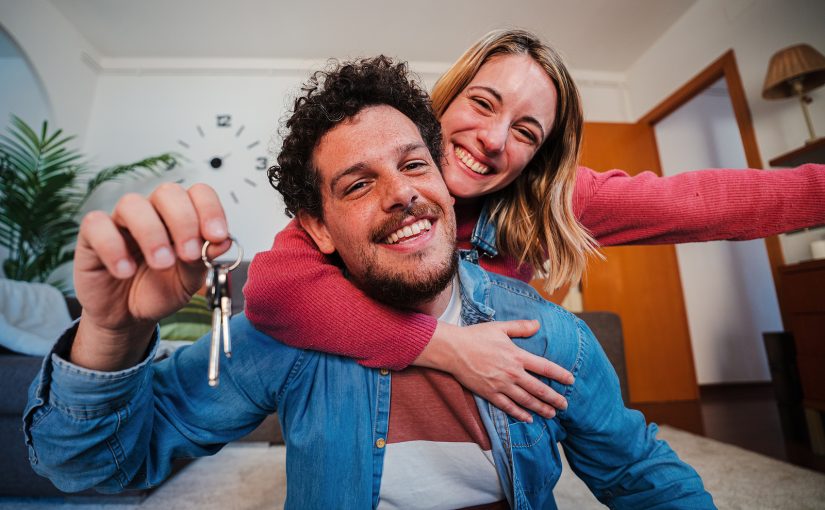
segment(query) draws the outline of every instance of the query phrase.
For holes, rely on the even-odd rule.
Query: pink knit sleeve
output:
[[[740,240],[759,238],[797,229],[825,224],[825,165],[809,164],[794,169],[772,170],[753,170],[713,169],[688,172],[669,177],[660,177],[651,172],[644,172],[631,177],[618,169],[600,173],[585,167],[579,168],[574,195],[574,213],[601,245],[682,243],[725,239]]]
[[[275,237],[272,249],[256,254],[250,265],[248,278],[244,291],[246,315],[257,329],[294,347],[317,350],[356,358],[363,366],[403,369],[414,361],[423,350],[433,335],[437,324],[436,319],[424,314],[399,311],[375,302],[348,281],[333,260],[320,252],[312,240],[295,220]]]

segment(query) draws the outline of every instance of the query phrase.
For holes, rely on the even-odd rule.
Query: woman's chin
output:
[[[476,180],[468,178],[451,170],[445,169],[443,176],[449,192],[458,200],[466,201],[480,198],[488,193],[487,186],[483,186]]]

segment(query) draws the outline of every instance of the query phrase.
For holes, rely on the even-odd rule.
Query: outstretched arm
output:
[[[534,333],[537,326],[520,322],[485,324],[462,328],[438,322],[428,315],[397,310],[374,301],[348,281],[335,261],[321,253],[296,220],[277,236],[271,251],[257,254],[250,265],[248,281],[244,289],[246,314],[259,330],[294,347],[324,351],[356,358],[363,366],[402,369],[412,364],[443,370],[452,374],[467,388],[489,400],[518,419],[529,420],[529,414],[521,406],[548,417],[566,405],[562,397],[528,372],[533,372],[564,383],[572,382],[572,376],[559,366],[515,347],[509,339],[515,336],[527,336]]]
[[[618,169],[600,173],[585,167],[579,167],[574,197],[574,211],[583,225],[588,228],[601,245],[681,243],[716,240],[744,240],[764,237],[802,228],[825,224],[825,165],[808,164],[794,169],[776,170],[742,170],[720,169],[691,171],[669,177],[661,177],[649,171],[631,177]]]

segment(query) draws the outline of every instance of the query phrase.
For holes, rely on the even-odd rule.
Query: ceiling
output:
[[[225,58],[310,59],[370,55],[383,53],[416,62],[452,62],[476,39],[492,28],[519,27],[534,31],[563,52],[573,69],[623,73],[697,0],[418,0],[414,1],[376,0],[334,1],[230,0],[49,0],[105,58]]]

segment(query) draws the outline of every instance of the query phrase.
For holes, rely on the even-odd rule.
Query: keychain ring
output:
[[[242,260],[243,256],[243,250],[241,246],[233,236],[229,236],[229,240],[237,247],[238,254],[236,260],[230,265],[226,267],[227,271],[231,271],[238,267]],[[210,241],[206,240],[202,247],[201,254],[201,258],[205,265],[210,269],[214,267],[213,265],[207,256],[207,250],[210,245]]]

